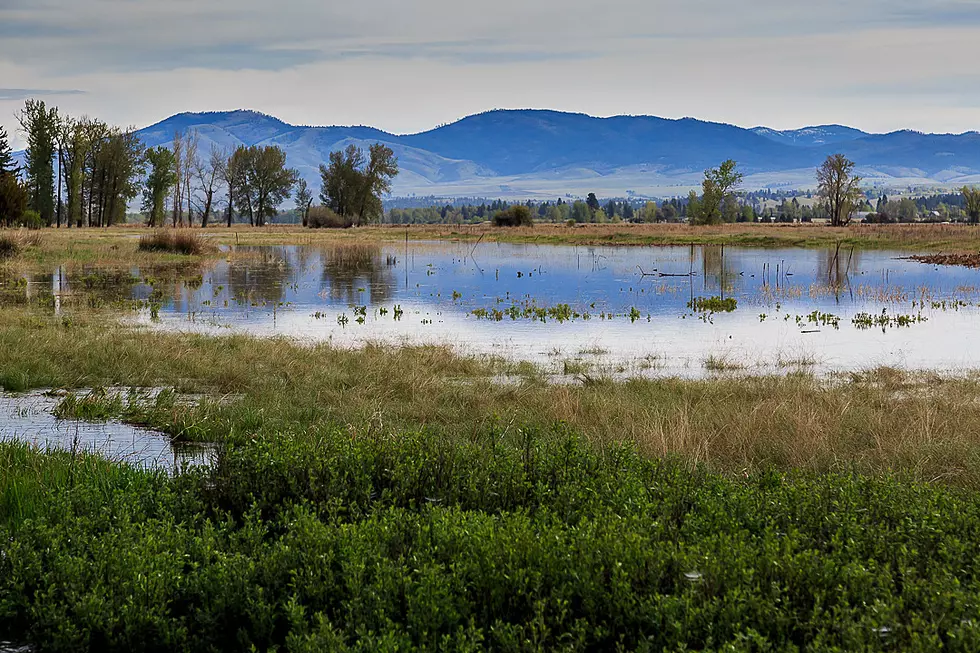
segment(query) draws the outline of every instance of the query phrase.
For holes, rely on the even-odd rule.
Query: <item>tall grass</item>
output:
[[[26,232],[0,231],[0,260],[11,258],[15,257],[27,248],[40,246],[43,241],[42,236],[35,232]]]
[[[200,255],[212,250],[213,248],[203,237],[193,230],[160,230],[150,234],[141,236],[138,247],[140,251],[155,252],[167,252],[185,255]]]

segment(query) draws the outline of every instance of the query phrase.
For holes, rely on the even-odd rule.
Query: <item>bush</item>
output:
[[[0,634],[45,651],[404,650],[978,650],[980,563],[974,544],[980,517],[978,496],[923,485],[851,475],[759,474],[735,482],[670,461],[653,461],[624,446],[599,449],[566,432],[515,431],[474,434],[474,441],[446,440],[425,432],[352,438],[345,429],[312,442],[266,439],[223,453],[216,467],[170,477],[67,452],[44,454],[19,444],[0,444]]]
[[[138,249],[142,251],[155,252],[167,252],[185,255],[200,255],[213,249],[202,236],[190,230],[176,231],[160,230],[140,238]]]
[[[533,220],[531,212],[527,206],[521,205],[515,205],[504,210],[498,211],[493,217],[493,225],[497,227],[533,227]]]
[[[311,228],[349,228],[353,226],[353,221],[338,214],[328,207],[324,206],[314,206],[309,209],[308,220],[308,226]]]

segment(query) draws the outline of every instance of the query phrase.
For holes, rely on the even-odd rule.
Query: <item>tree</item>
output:
[[[7,174],[14,175],[17,173],[17,167],[15,166],[6,130],[0,125],[0,177]]]
[[[590,192],[587,196],[586,200],[586,204],[590,214],[592,220],[594,220],[596,212],[600,209],[600,205],[599,201],[594,192]]]
[[[961,190],[964,198],[965,210],[969,218],[971,224],[976,224],[980,223],[980,188],[964,186]]]
[[[530,227],[534,224],[530,209],[524,205],[518,204],[496,213],[493,218],[493,225],[499,227]]]
[[[305,180],[301,178],[298,182],[295,196],[296,208],[301,217],[303,227],[308,226],[310,208],[313,201],[313,197]]]
[[[227,157],[226,153],[212,143],[210,150],[210,155],[207,161],[195,160],[195,170],[202,194],[204,203],[201,213],[201,225],[203,229],[207,227],[215,205],[215,195],[222,177],[222,173]]]
[[[143,199],[143,210],[148,214],[148,223],[150,227],[162,226],[165,220],[165,210],[166,200],[177,180],[175,156],[172,151],[162,146],[146,150],[146,158],[150,168],[145,184]]]
[[[836,154],[828,157],[817,171],[817,177],[819,193],[827,202],[832,226],[844,226],[849,223],[856,206],[862,201],[863,197],[859,187],[861,178],[852,173],[855,165],[842,154]]]
[[[290,194],[299,177],[297,170],[286,168],[286,155],[278,146],[240,146],[231,157],[234,172],[233,183],[235,195],[250,217],[250,223],[256,226],[263,226],[269,218],[275,215],[277,208]]]
[[[53,167],[55,155],[54,139],[58,121],[57,108],[48,109],[43,101],[29,99],[18,115],[18,121],[27,140],[26,158],[24,171],[29,200],[29,208],[39,213],[43,223],[49,224],[53,222],[55,210],[54,201],[54,180]]]
[[[702,186],[702,196],[699,202],[695,203],[693,213],[690,208],[688,212],[689,220],[692,224],[717,224],[729,217],[733,222],[737,215],[737,204],[734,198],[734,192],[743,180],[743,175],[737,171],[737,163],[730,159],[722,163],[719,168],[705,170]]]
[[[587,204],[580,200],[576,200],[572,205],[570,213],[570,218],[577,223],[583,223],[589,221],[591,218],[591,213]]]
[[[236,204],[235,199],[235,188],[239,174],[236,167],[237,163],[235,157],[237,150],[224,161],[219,171],[220,177],[227,189],[227,212],[226,221],[229,228],[232,226]]]
[[[20,223],[27,209],[28,201],[28,192],[19,182],[16,175],[8,171],[0,174],[0,226],[12,226]]]
[[[398,174],[398,165],[393,150],[382,144],[371,145],[367,161],[361,148],[351,145],[343,151],[330,152],[328,166],[320,165],[321,183],[320,201],[345,218],[356,219],[358,225],[379,218],[382,212],[382,197],[390,192],[392,179]]]

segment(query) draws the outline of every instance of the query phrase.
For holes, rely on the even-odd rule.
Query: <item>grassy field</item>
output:
[[[839,242],[844,248],[889,249],[913,251],[932,251],[970,252],[980,249],[980,229],[963,225],[916,224],[908,225],[853,225],[841,229],[821,225],[733,224],[708,227],[695,227],[678,224],[618,224],[569,226],[550,224],[539,224],[532,228],[496,228],[486,225],[445,225],[377,226],[346,230],[306,230],[296,227],[274,227],[262,229],[208,229],[222,243],[315,243],[324,240],[372,239],[403,242],[407,235],[412,240],[456,240],[548,244],[650,246],[704,244],[721,244],[754,247],[836,247]]]
[[[207,237],[209,243],[220,245],[305,244],[315,245],[356,242],[404,242],[406,237],[412,240],[451,240],[548,244],[645,246],[716,244],[752,247],[831,247],[897,250],[930,253],[976,253],[980,248],[980,228],[963,225],[915,224],[905,225],[854,225],[843,228],[832,228],[824,225],[732,224],[709,227],[695,227],[679,224],[619,224],[566,226],[551,224],[539,224],[532,228],[495,228],[488,225],[387,225],[338,230],[313,230],[295,226],[269,226],[261,228],[242,226],[184,230]],[[130,226],[106,229],[42,230],[41,246],[30,248],[19,257],[43,265],[74,263],[109,265],[160,261],[158,253],[138,250],[139,239],[150,230]],[[179,254],[166,254],[173,261],[187,260]],[[0,237],[17,233],[0,230]],[[211,256],[228,254],[211,251]]]
[[[106,388],[104,393],[66,395],[57,411],[65,417],[124,420],[157,428],[177,439],[218,442],[217,463],[173,476],[114,464],[80,452],[45,453],[17,443],[0,443],[0,637],[47,651],[421,650],[726,650],[977,650],[980,645],[980,568],[974,548],[980,532],[980,378],[874,369],[827,380],[798,371],[782,376],[617,381],[583,376],[557,383],[530,364],[465,356],[442,347],[369,346],[355,350],[276,339],[172,334],[124,326],[125,304],[94,300],[104,289],[95,281],[54,313],[48,297],[0,292],[0,387],[6,390]],[[137,249],[141,231],[119,229],[78,238],[46,233],[0,267],[68,265],[125,272],[126,261],[178,275],[222,252],[189,256]],[[237,239],[377,238],[389,232],[377,229],[331,234],[250,230]],[[236,239],[234,232],[208,231],[214,240]],[[138,389],[171,388],[151,399]]]

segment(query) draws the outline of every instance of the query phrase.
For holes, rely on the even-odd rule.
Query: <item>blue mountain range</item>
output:
[[[289,166],[297,168],[315,189],[319,187],[318,166],[332,151],[354,144],[365,148],[376,141],[388,144],[398,156],[401,172],[394,184],[394,195],[521,197],[579,196],[591,191],[603,196],[677,196],[698,185],[704,169],[735,158],[746,177],[745,188],[813,188],[815,169],[828,154],[840,152],[855,161],[867,184],[885,187],[956,185],[980,182],[980,133],[932,134],[904,131],[876,135],[840,125],[815,126],[791,131],[779,131],[763,127],[747,128],[687,118],[667,119],[650,116],[618,116],[605,118],[548,110],[495,110],[469,116],[453,123],[415,134],[399,135],[369,127],[295,126],[259,112],[240,110],[228,112],[180,113],[137,132],[147,146],[169,145],[175,132],[198,131],[202,156],[213,146],[229,150],[241,145],[277,145],[285,150]]]

